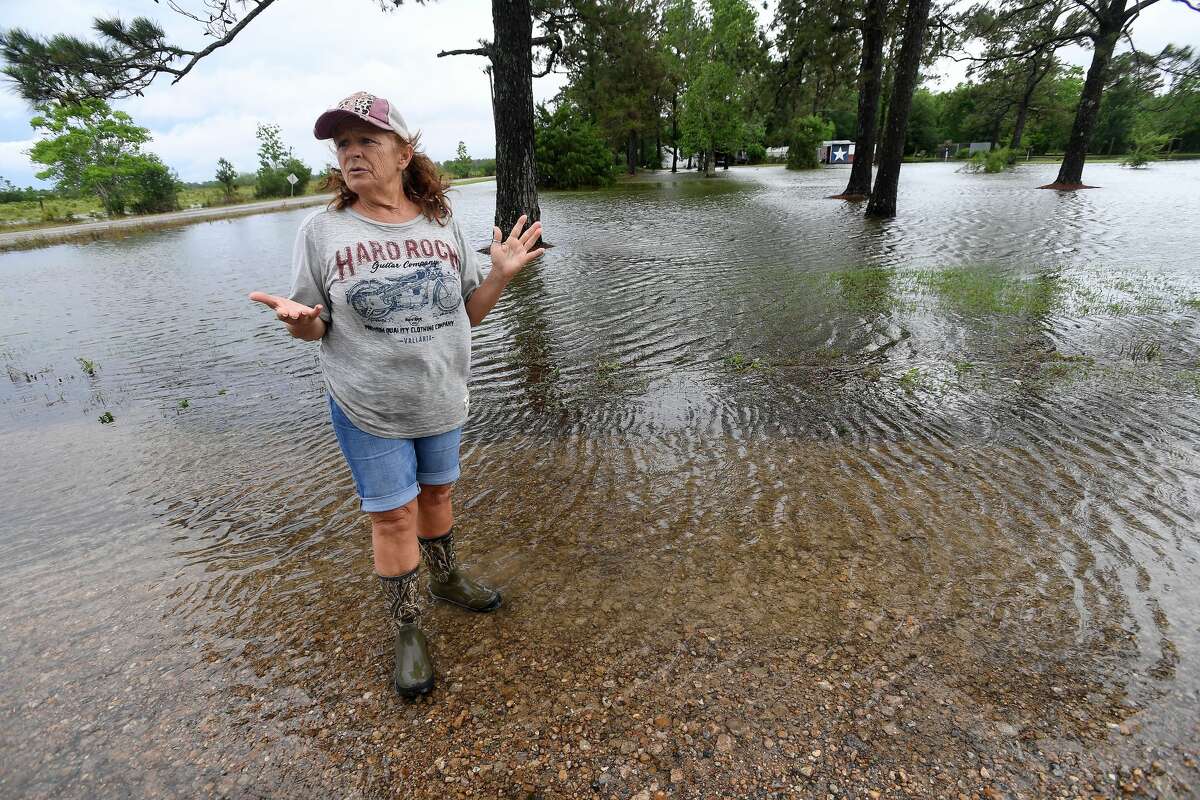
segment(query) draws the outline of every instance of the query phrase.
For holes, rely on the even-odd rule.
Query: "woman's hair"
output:
[[[444,225],[451,213],[446,194],[449,187],[435,164],[428,156],[418,151],[420,132],[414,134],[411,140],[406,140],[393,132],[388,132],[402,145],[407,144],[413,148],[413,155],[403,172],[402,183],[406,197],[418,205],[427,220]],[[352,204],[358,195],[349,189],[339,168],[330,166],[321,188],[336,195],[329,205],[330,209],[341,210]]]

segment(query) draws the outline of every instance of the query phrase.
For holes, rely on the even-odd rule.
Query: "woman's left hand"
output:
[[[501,242],[501,229],[494,226],[490,253],[493,271],[506,281],[511,279],[529,262],[543,255],[544,247],[532,251],[528,249],[540,240],[542,229],[541,222],[536,222],[522,233],[528,215],[521,215],[507,239]]]

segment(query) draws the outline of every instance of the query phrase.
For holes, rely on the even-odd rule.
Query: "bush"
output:
[[[613,181],[613,156],[597,129],[570,103],[561,103],[552,113],[544,106],[538,107],[535,123],[535,157],[539,187],[569,189],[607,185]]]
[[[293,156],[285,159],[279,167],[260,167],[255,185],[255,196],[261,198],[286,197],[293,194],[293,190],[287,179],[288,173],[295,174],[298,180],[295,185],[294,194],[299,195],[303,194],[312,177],[312,169],[303,162]]]
[[[156,213],[178,210],[178,194],[182,186],[176,175],[155,155],[140,156],[140,162],[134,169],[131,177],[135,196],[132,206],[135,213]]]
[[[766,148],[761,144],[753,143],[746,146],[746,153],[749,164],[758,164],[763,163],[766,159]]]
[[[23,189],[19,188],[6,179],[0,177],[0,203],[24,202],[35,201],[39,198],[39,192],[31,187]]]
[[[1016,156],[1008,147],[993,149],[989,151],[978,151],[972,155],[969,160],[961,169],[962,171],[973,172],[1000,173],[1015,166]]]
[[[793,124],[790,138],[787,169],[811,169],[819,166],[818,152],[821,142],[832,136],[834,125],[817,116],[812,115],[798,118]]]
[[[1171,136],[1163,134],[1143,134],[1135,137],[1133,146],[1120,165],[1135,168],[1142,168],[1152,161],[1157,160],[1162,150],[1170,140]]]

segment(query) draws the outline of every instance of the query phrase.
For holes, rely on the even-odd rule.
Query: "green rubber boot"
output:
[[[421,628],[415,623],[400,625],[396,630],[394,656],[393,685],[396,691],[401,697],[414,698],[433,689],[435,679],[432,661],[429,654],[427,640]]]
[[[412,698],[430,691],[434,685],[435,676],[426,638],[418,623],[421,611],[418,578],[419,566],[401,576],[378,576],[388,602],[389,619],[395,631],[393,685],[400,697]]]
[[[419,538],[421,553],[430,574],[429,589],[434,597],[477,612],[489,612],[501,607],[501,596],[499,592],[478,582],[458,567],[453,548],[453,527],[448,533],[435,538]]]

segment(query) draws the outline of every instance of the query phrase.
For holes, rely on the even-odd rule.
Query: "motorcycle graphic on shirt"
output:
[[[462,302],[457,283],[450,279],[439,267],[423,267],[397,277],[363,279],[346,292],[346,301],[364,321],[377,323],[389,320],[396,312],[409,312],[431,308],[433,317],[447,316],[454,313]]]

